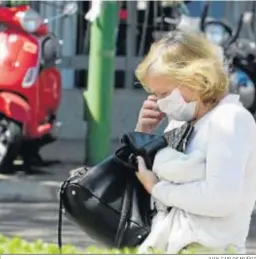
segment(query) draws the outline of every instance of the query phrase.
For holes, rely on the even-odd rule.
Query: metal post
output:
[[[115,46],[115,35],[117,12],[117,6],[116,1],[103,1],[100,15],[91,25],[89,62],[88,79],[88,90],[84,93],[85,101],[85,115],[88,122],[86,148],[86,162],[89,166],[99,162],[107,156],[109,152],[111,132],[111,113],[114,84],[114,68]]]

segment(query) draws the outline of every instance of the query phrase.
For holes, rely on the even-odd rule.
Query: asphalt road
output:
[[[0,233],[4,234],[8,236],[19,235],[27,240],[31,240],[41,239],[47,242],[57,243],[57,233],[58,211],[58,203],[0,203]],[[97,245],[97,242],[91,239],[76,226],[64,217],[63,224],[63,242],[71,244],[78,247],[83,248],[93,245]],[[256,215],[253,215],[250,232],[247,244],[247,254],[256,254]]]

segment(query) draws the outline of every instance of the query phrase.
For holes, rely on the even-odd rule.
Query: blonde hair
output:
[[[223,60],[223,55],[218,47],[213,44],[202,35],[192,32],[179,31],[172,32],[167,36],[152,44],[149,52],[144,59],[138,66],[135,73],[138,80],[146,87],[145,80],[148,75],[166,76],[169,77],[172,82],[198,91],[203,102],[216,102],[222,98],[228,91],[229,79]]]

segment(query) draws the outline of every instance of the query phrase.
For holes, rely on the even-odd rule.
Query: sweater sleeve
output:
[[[153,170],[160,179],[175,183],[183,183],[201,180],[205,178],[205,154],[201,151],[197,150],[188,155],[172,149],[168,147],[162,150],[156,155]]]
[[[206,156],[206,175],[205,179],[197,182],[187,183],[177,185],[166,181],[161,181],[154,186],[151,195],[167,206],[173,207],[177,207],[191,213],[203,216],[222,217],[231,213],[238,206],[241,198],[244,174],[246,164],[251,152],[252,144],[255,140],[251,138],[253,131],[256,131],[255,127],[255,123],[251,115],[243,108],[233,105],[222,107],[214,113],[210,119],[208,140]]]

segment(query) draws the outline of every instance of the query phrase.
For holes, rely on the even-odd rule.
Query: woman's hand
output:
[[[153,95],[150,95],[144,102],[140,111],[138,120],[137,125],[135,131],[137,131],[147,133],[151,133],[159,124],[163,119],[165,115],[165,114],[161,112],[158,108],[157,101],[157,97]]]
[[[138,169],[137,176],[139,180],[147,191],[151,194],[153,187],[158,181],[158,180],[156,176],[152,171],[148,170],[145,163],[143,158],[138,156],[137,158],[138,162]]]

